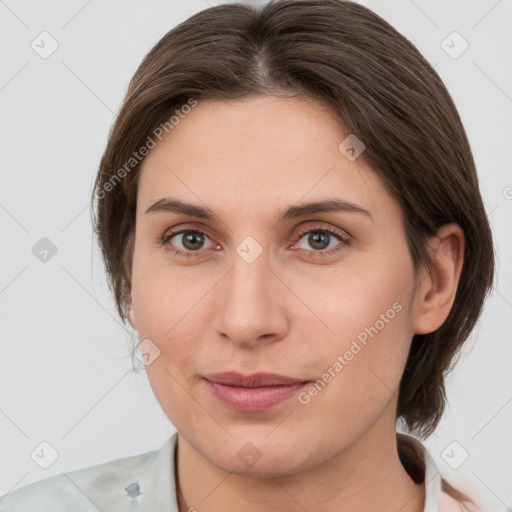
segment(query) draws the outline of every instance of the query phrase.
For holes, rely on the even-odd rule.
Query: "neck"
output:
[[[229,510],[248,512],[264,510],[279,510],[285,512],[304,512],[304,510],[350,512],[367,512],[371,510],[382,512],[423,512],[425,500],[425,483],[416,484],[401,464],[398,454],[395,428],[384,435],[370,431],[340,453],[336,453],[322,464],[291,474],[259,478],[227,472],[217,467],[195,450],[181,435],[178,439],[176,482],[179,512],[199,511],[218,512]]]

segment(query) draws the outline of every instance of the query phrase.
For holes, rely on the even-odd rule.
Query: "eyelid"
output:
[[[291,249],[302,253],[306,253],[308,258],[332,258],[338,255],[342,251],[346,250],[353,242],[352,236],[345,231],[323,223],[311,226],[303,227],[294,238],[294,239],[298,240],[292,244]],[[328,249],[315,250],[311,249],[294,248],[301,240],[304,235],[312,232],[321,232],[328,233],[329,235],[338,239],[338,244]]]
[[[177,228],[171,228],[166,230],[162,236],[162,242],[164,242],[173,236],[180,234],[184,232],[198,232],[207,235],[213,242],[214,236],[210,230],[206,227],[202,225],[200,227],[193,224],[185,224],[180,226]]]
[[[350,242],[351,236],[348,232],[339,228],[333,227],[328,224],[322,223],[301,228],[296,236],[299,240],[304,234],[314,231],[324,231],[338,237],[343,241],[347,243]]]
[[[331,254],[352,243],[352,237],[348,232],[339,228],[331,226],[323,221],[310,221],[311,225],[301,227],[298,232],[294,237],[295,242],[292,245],[296,245],[305,234],[316,231],[322,231],[339,238],[341,247],[337,247],[329,249],[321,250],[293,249],[318,255],[326,255]],[[171,228],[165,231],[161,239],[161,244],[166,245],[169,243],[170,239],[184,232],[197,232],[206,235],[213,244],[219,245],[215,240],[215,238],[207,227],[203,225],[199,226],[192,224],[185,224],[175,228]],[[189,251],[184,251],[178,248],[170,250],[177,254],[182,254],[198,256],[205,250]]]

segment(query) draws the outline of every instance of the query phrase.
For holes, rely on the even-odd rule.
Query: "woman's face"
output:
[[[290,474],[325,461],[348,448],[368,431],[383,439],[394,431],[398,388],[414,330],[414,275],[399,209],[376,175],[355,156],[361,148],[352,140],[339,147],[348,136],[319,104],[297,99],[258,97],[225,103],[201,100],[150,152],[143,163],[138,190],[130,317],[147,354],[147,373],[153,391],[168,417],[192,449],[219,468],[242,474]],[[304,383],[289,387],[245,390],[208,382],[204,377],[218,372],[237,372],[245,376],[262,372],[283,375]],[[181,209],[170,206],[149,210],[155,203],[171,199],[188,206]],[[316,203],[340,201],[340,207],[320,209]],[[196,211],[184,211],[192,204]],[[199,212],[211,211],[210,218]]]

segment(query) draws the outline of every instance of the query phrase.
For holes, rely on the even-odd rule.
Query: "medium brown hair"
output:
[[[457,222],[463,230],[465,238],[464,262],[454,303],[446,320],[435,332],[414,336],[399,390],[397,414],[411,432],[425,438],[433,432],[442,415],[446,401],[444,377],[451,370],[456,355],[480,316],[485,298],[492,286],[494,273],[494,250],[491,232],[480,192],[474,161],[463,125],[449,93],[438,75],[412,43],[379,16],[364,6],[344,0],[272,0],[258,7],[232,3],[205,9],[170,30],[146,55],[129,84],[126,96],[110,134],[95,183],[93,201],[97,200],[95,226],[118,311],[124,322],[127,317],[127,301],[130,295],[139,161],[133,160],[130,169],[126,165],[137,149],[143,147],[158,127],[191,100],[239,100],[258,95],[296,96],[323,103],[347,134],[353,134],[364,143],[365,149],[359,158],[377,174],[400,206],[408,245],[416,273],[422,266],[432,269],[426,242],[446,223]]]

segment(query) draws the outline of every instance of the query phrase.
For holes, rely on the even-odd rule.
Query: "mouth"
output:
[[[242,411],[265,411],[270,409],[293,396],[311,381],[302,380],[276,374],[260,373],[246,376],[233,372],[225,372],[203,376],[203,378],[210,392],[221,402],[229,407]]]

